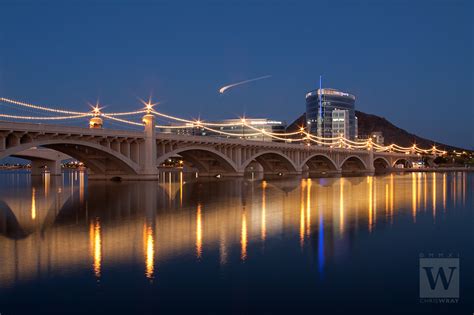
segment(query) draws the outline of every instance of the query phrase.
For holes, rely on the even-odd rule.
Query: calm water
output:
[[[293,179],[269,181],[227,180],[198,180],[178,174],[162,174],[160,182],[88,182],[84,173],[71,173],[55,178],[47,176],[33,178],[25,173],[0,173],[0,311],[1,315],[68,313],[88,314],[109,312],[113,314],[168,313],[301,313],[315,314],[364,312],[370,314],[431,313],[472,314],[474,293],[473,214],[474,173],[413,173],[375,177],[320,179]],[[460,256],[460,298],[458,304],[428,304],[419,302],[419,253],[453,253]]]

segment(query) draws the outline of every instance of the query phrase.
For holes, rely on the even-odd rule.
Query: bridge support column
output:
[[[2,151],[6,149],[6,139],[5,135],[0,133],[0,151]]]
[[[130,158],[130,142],[126,139],[124,139],[121,143],[120,148],[120,152],[127,157]]]
[[[302,173],[306,173],[308,177],[312,178],[312,177],[316,178],[327,177],[341,177],[342,175],[342,170],[340,169],[329,169],[325,170],[308,170],[305,172]]]
[[[55,176],[60,176],[61,174],[61,162],[59,161],[48,161],[46,165],[47,167],[48,172],[49,170],[50,175]]]
[[[198,172],[198,177],[220,177],[240,177],[244,176],[244,172]]]
[[[52,176],[57,176],[61,175],[61,161],[54,161],[48,160],[36,159],[31,161],[31,175],[34,176],[42,175],[43,173],[47,172]]]
[[[44,161],[40,160],[33,160],[35,161],[31,161],[31,175],[34,176],[42,175],[43,171],[44,171],[43,166],[44,168]]]
[[[135,141],[133,141],[130,145],[130,156],[131,160],[137,163],[139,163],[139,148],[140,144]]]
[[[144,150],[142,151],[144,155],[140,160],[142,164],[141,167],[141,172],[143,176],[154,178],[158,173],[156,161],[157,161],[157,148],[156,139],[155,118],[153,114],[147,113],[142,120],[146,126],[144,131],[145,135]]]
[[[370,141],[369,148],[369,152],[367,166],[367,173],[372,175],[375,173],[374,158],[374,154],[373,149],[372,142]],[[370,140],[370,138],[368,139]]]

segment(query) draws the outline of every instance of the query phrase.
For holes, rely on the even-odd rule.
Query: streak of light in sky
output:
[[[239,82],[224,86],[219,89],[219,93],[223,94],[225,91],[231,88],[244,84],[255,81],[269,78],[272,76],[270,75],[267,75],[263,76]]]

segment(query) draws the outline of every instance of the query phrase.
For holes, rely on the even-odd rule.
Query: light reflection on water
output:
[[[111,267],[127,264],[142,266],[142,277],[154,284],[160,283],[161,264],[191,257],[198,263],[217,264],[221,266],[251,263],[268,254],[265,243],[277,241],[291,247],[296,246],[304,256],[315,249],[315,264],[320,277],[324,276],[326,267],[332,267],[351,257],[350,247],[360,236],[381,233],[390,226],[400,224],[416,224],[420,216],[430,215],[432,225],[452,207],[472,207],[473,175],[466,173],[416,173],[396,175],[319,179],[305,179],[295,178],[265,181],[229,180],[196,180],[180,173],[162,174],[159,182],[124,182],[120,183],[88,181],[84,173],[74,172],[58,177],[31,177],[25,174],[5,173],[0,175],[0,262],[0,289],[15,288],[25,283],[37,281],[45,276],[65,275],[88,270],[91,278],[103,282]]]

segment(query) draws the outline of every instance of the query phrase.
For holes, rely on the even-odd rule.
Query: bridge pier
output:
[[[333,177],[341,177],[342,175],[342,171],[341,169],[333,170],[327,169],[329,170],[319,170],[321,171],[313,170],[309,170],[306,172],[308,177],[311,178]]]
[[[149,113],[147,113],[142,120],[145,125],[144,135],[145,141],[139,145],[143,148],[141,148],[140,161],[141,167],[140,174],[141,180],[157,179],[158,172],[157,163],[157,146],[156,137],[155,120],[155,116]]]
[[[137,181],[154,181],[158,180],[158,175],[150,174],[102,174],[88,173],[87,178],[90,180],[110,180]]]
[[[268,179],[266,180],[275,179],[283,178],[289,176],[296,177],[301,176],[304,174],[301,172],[264,172],[263,175],[263,179]]]
[[[264,171],[264,175],[269,175],[286,176],[300,175],[303,173],[300,171],[287,171],[283,170],[281,171]]]
[[[52,176],[57,176],[61,175],[61,161],[55,161],[47,160],[35,159],[31,161],[31,175],[34,176],[42,175],[43,173],[47,172]]]
[[[0,132],[0,151],[2,151],[6,149],[6,132]]]
[[[371,138],[369,138],[370,143],[369,152],[367,169],[367,173],[371,176],[375,174],[374,157],[374,153],[373,149],[372,142]]]
[[[198,177],[242,177],[244,176],[244,172],[198,172]]]

